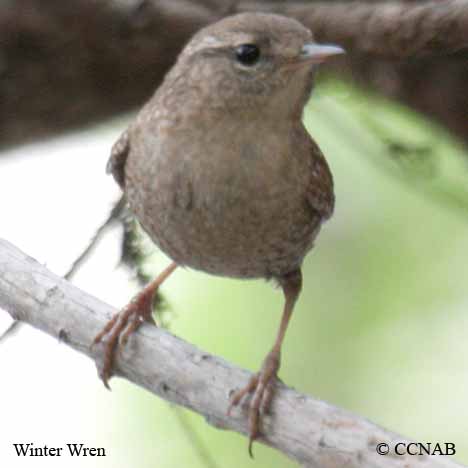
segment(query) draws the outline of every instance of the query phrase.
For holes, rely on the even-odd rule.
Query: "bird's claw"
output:
[[[142,311],[141,306],[138,302],[132,301],[123,310],[112,317],[99,334],[94,338],[91,348],[102,342],[104,347],[102,363],[96,359],[100,379],[103,381],[105,387],[110,390],[110,387],[108,382],[112,375],[112,369],[114,365],[115,354],[121,352],[127,343],[129,338],[148,317],[151,317],[151,307],[145,307]]]
[[[260,435],[260,414],[264,414],[268,413],[274,394],[275,384],[277,380],[277,372],[279,368],[279,353],[271,352],[266,358],[260,371],[252,376],[245,387],[233,393],[231,397],[227,413],[230,416],[233,407],[238,406],[245,396],[249,394],[253,394],[249,403],[248,414],[248,426],[249,438],[248,451],[251,458],[253,458],[253,450],[252,452],[253,443]]]

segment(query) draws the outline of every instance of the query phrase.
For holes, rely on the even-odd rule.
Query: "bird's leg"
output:
[[[273,347],[266,357],[259,372],[251,377],[248,383],[243,389],[239,390],[232,395],[228,411],[228,415],[232,408],[238,405],[245,395],[253,393],[249,406],[248,418],[249,438],[249,453],[252,457],[252,444],[259,434],[260,412],[263,413],[267,412],[271,403],[274,393],[274,387],[280,365],[280,359],[281,347],[290,318],[296,301],[301,290],[302,280],[302,275],[300,270],[296,270],[284,276],[279,279],[281,285],[285,296],[285,301],[283,313],[277,336]]]
[[[153,281],[137,294],[125,308],[111,318],[100,333],[96,336],[93,342],[93,346],[104,340],[104,355],[102,365],[100,368],[100,377],[107,388],[109,388],[108,381],[111,376],[116,349],[118,345],[121,347],[125,345],[130,335],[145,321],[155,324],[152,314],[152,308],[153,300],[157,291],[160,286],[175,269],[177,267],[176,263],[172,263]]]

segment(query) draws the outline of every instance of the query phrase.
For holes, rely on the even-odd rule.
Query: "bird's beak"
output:
[[[344,54],[345,50],[338,46],[334,45],[310,43],[305,43],[302,48],[299,57],[299,63],[310,64],[321,63],[330,57],[335,55]]]

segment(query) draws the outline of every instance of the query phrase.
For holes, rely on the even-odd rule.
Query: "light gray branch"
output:
[[[276,448],[304,466],[318,468],[346,467],[351,468],[396,468],[421,467],[447,468],[460,466],[447,457],[378,455],[375,448],[378,443],[387,443],[392,447],[404,438],[385,430],[362,418],[279,384],[271,415],[264,418],[264,443]],[[117,373],[166,400],[194,410],[216,427],[246,433],[245,409],[235,409],[231,418],[226,415],[230,391],[246,384],[249,373],[199,349],[161,329],[144,324],[117,359]],[[0,307],[6,310],[15,319],[23,321],[63,341],[73,348],[92,358],[90,345],[94,337],[117,310],[82,291],[50,271],[6,241],[0,239]]]

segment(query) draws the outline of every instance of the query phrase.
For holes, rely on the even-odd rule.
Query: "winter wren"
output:
[[[332,175],[319,148],[307,132],[302,122],[302,112],[312,90],[314,65],[344,51],[338,46],[314,44],[311,32],[295,20],[271,14],[245,13],[226,18],[199,31],[182,51],[161,85],[113,147],[108,169],[125,193],[131,209],[149,236],[174,262],[132,300],[130,304],[114,317],[94,341],[104,341],[105,353],[101,376],[106,385],[111,374],[117,343],[123,344],[144,319],[152,322],[151,305],[153,296],[161,284],[177,266],[189,267],[213,274],[239,278],[264,278],[276,280],[283,289],[285,298],[283,314],[277,337],[259,372],[251,377],[245,388],[234,393],[230,402],[229,411],[251,393],[248,422],[250,436],[249,449],[259,433],[260,413],[267,409],[273,397],[277,372],[280,365],[280,351],[288,323],[301,289],[301,263],[311,248],[322,223],[332,215],[334,204]]]

